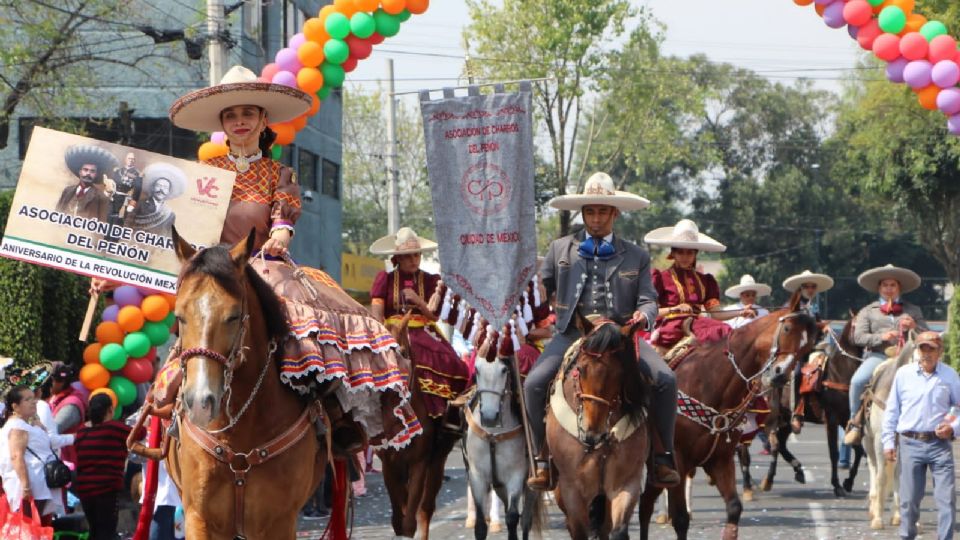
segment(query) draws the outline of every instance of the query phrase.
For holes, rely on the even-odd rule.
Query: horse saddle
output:
[[[823,376],[827,359],[825,354],[812,354],[805,366],[801,366],[800,375],[799,393],[802,395],[817,393],[822,389],[823,380]]]
[[[664,362],[667,363],[671,370],[675,370],[689,355],[697,346],[699,342],[692,334],[689,334],[667,351],[663,358]]]

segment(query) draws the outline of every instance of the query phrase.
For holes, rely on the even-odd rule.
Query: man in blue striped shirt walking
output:
[[[925,488],[927,468],[933,477],[934,497],[938,511],[938,539],[945,540],[953,539],[956,504],[953,457],[951,443],[956,433],[960,432],[960,419],[950,407],[960,405],[960,377],[954,369],[940,361],[942,350],[942,341],[938,333],[928,331],[920,334],[915,341],[917,362],[904,365],[897,371],[888,401],[883,423],[882,438],[887,461],[897,460],[898,445],[901,465],[900,482],[901,538],[913,540],[917,533],[916,525]]]

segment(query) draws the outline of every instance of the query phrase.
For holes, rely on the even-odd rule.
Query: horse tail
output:
[[[545,493],[525,488],[525,492],[524,513],[529,513],[531,528],[536,538],[542,538],[542,533],[547,522],[545,499]]]

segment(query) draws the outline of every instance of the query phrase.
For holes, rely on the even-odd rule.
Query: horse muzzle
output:
[[[775,363],[763,378],[765,385],[779,388],[784,386],[788,382],[794,366],[796,358],[794,354],[789,354],[784,361]]]
[[[206,428],[219,414],[219,399],[214,393],[207,389],[185,389],[183,398],[187,416],[191,423],[201,428]]]
[[[494,428],[501,427],[502,424],[501,419],[501,415],[499,410],[493,414],[488,414],[481,410],[480,418],[481,422],[481,426],[485,428]]]

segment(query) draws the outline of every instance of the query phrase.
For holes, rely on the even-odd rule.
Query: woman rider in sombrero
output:
[[[267,156],[276,136],[266,124],[289,121],[308,112],[312,98],[298,89],[258,81],[254,73],[238,65],[230,69],[219,85],[195,91],[178,99],[170,108],[170,118],[175,126],[200,132],[224,131],[230,150],[228,155],[207,160],[207,164],[237,173],[220,242],[234,244],[255,230],[255,248],[265,256],[256,256],[251,265],[282,299],[290,331],[283,346],[281,380],[303,394],[317,392],[319,385],[339,379],[343,384],[324,405],[334,422],[334,436],[349,450],[363,443],[354,423],[340,413],[347,412],[364,427],[372,445],[402,446],[421,429],[410,406],[404,376],[407,366],[393,337],[368,311],[345,293],[331,277],[319,270],[303,267],[303,281],[295,275],[296,268],[284,260],[302,207],[294,171]]]

